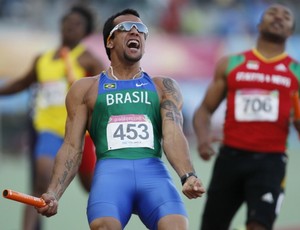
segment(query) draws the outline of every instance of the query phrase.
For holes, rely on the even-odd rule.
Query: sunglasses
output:
[[[148,30],[147,26],[140,22],[136,22],[126,21],[118,24],[111,30],[107,39],[107,43],[115,31],[120,30],[118,31],[124,32],[128,32],[134,27],[136,28],[139,33],[144,33],[146,39],[148,35]]]

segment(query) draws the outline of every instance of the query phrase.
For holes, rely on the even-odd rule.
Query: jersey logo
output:
[[[259,68],[259,63],[256,61],[251,61],[251,60],[247,62],[246,67],[248,69],[254,70],[258,70]]]
[[[261,197],[262,201],[264,201],[271,204],[272,203],[274,202],[273,196],[271,192],[265,194]]]
[[[286,72],[287,70],[286,66],[282,63],[280,64],[279,64],[275,66],[275,70],[283,72]]]
[[[116,87],[116,83],[108,83],[104,84],[104,89],[115,89]]]
[[[136,82],[136,87],[139,87],[147,85],[149,83],[139,83],[141,84],[137,83]]]

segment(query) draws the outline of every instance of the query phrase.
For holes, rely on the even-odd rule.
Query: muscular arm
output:
[[[175,81],[174,81],[165,77],[162,81],[162,92],[163,90],[161,105],[162,126],[163,136],[163,148],[166,155],[171,164],[177,173],[180,177],[189,172],[193,172],[194,169],[191,163],[188,144],[183,132],[183,125],[182,104],[183,106],[182,96]]]
[[[84,95],[85,93],[81,86],[81,80],[73,84],[67,95],[66,99],[67,117],[64,141],[62,146],[58,152],[55,162],[54,168],[50,185],[49,186],[48,191],[53,192],[56,196],[56,198],[60,198],[63,193],[72,180],[75,176],[81,162],[82,153],[83,149],[84,135],[86,130],[88,117],[88,112],[87,107],[84,100]]]
[[[46,216],[51,216],[57,213],[58,201],[75,176],[79,168],[81,162],[85,132],[86,132],[88,120],[88,111],[87,104],[85,100],[85,96],[88,88],[86,82],[90,82],[94,79],[83,78],[72,84],[72,85],[67,95],[66,99],[67,117],[64,141],[56,156],[50,184],[46,193],[42,196],[48,205],[45,207],[38,209],[38,212]]]
[[[181,93],[177,84],[175,81],[169,78],[161,78],[158,84],[161,94],[161,107],[163,143],[163,148],[166,156],[168,160],[176,172],[181,177],[187,173],[191,172],[195,172],[194,168],[191,161],[190,156],[189,148],[187,140],[183,132],[183,120],[182,109],[183,101]],[[199,179],[193,176],[187,179],[193,187],[183,186],[183,192],[187,197],[191,198],[195,198],[201,196],[205,191]]]
[[[197,138],[199,155],[205,160],[209,160],[211,156],[214,152],[210,145],[211,141],[211,119],[212,115],[226,96],[227,87],[225,73],[226,68],[227,64],[227,58],[222,58],[217,65],[213,81],[209,86],[207,90],[203,100],[199,107],[195,111],[193,119],[193,125]]]

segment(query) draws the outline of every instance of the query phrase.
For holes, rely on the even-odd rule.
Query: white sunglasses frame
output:
[[[110,32],[108,37],[107,38],[107,44],[108,42],[115,31],[119,30],[121,25],[123,25],[125,23],[130,23],[132,24],[129,30],[128,31],[126,30],[120,30],[123,32],[129,32],[134,26],[139,33],[144,33],[145,37],[145,39],[148,37],[149,31],[146,25],[141,22],[127,21],[123,21],[125,22],[122,22],[116,25]],[[146,28],[146,32],[143,32],[139,31],[138,26],[135,24],[140,24],[144,26]]]

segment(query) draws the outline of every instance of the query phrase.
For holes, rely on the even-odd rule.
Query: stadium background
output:
[[[81,2],[92,6],[98,21],[96,33],[84,41],[98,57],[108,64],[102,41],[101,31],[104,20],[114,12],[124,8],[131,7],[137,9],[141,14],[142,20],[148,25],[150,32],[142,65],[145,71],[152,75],[159,74],[173,77],[180,83],[184,96],[185,131],[189,139],[192,157],[197,172],[207,187],[213,162],[202,162],[196,152],[191,122],[193,111],[202,99],[205,90],[211,79],[216,61],[223,55],[254,47],[256,35],[256,27],[260,15],[267,4],[274,1],[252,0],[147,0],[82,0]],[[0,0],[0,84],[6,79],[19,77],[29,68],[35,56],[49,48],[54,48],[59,41],[59,21],[62,14],[73,1],[19,0]],[[29,110],[30,91],[25,91],[12,96],[0,96],[0,187],[1,191],[8,188],[23,192],[29,192],[29,160],[27,115]],[[276,229],[300,229],[299,164],[300,164],[299,141],[294,129],[291,128],[289,152],[289,160],[286,197],[279,217],[276,223]],[[58,215],[45,221],[45,230],[56,229],[88,229],[85,212],[87,195],[83,192],[77,180],[74,180],[61,200]],[[0,229],[9,230],[20,230],[21,216],[24,205],[1,198],[0,203]],[[198,229],[200,217],[205,199],[205,195],[202,199],[190,200],[184,198],[190,217],[190,230]],[[292,56],[300,60],[300,45],[299,26],[297,25],[295,35],[288,41],[287,50]],[[220,136],[222,127],[225,105],[217,111],[213,119],[215,133]],[[231,227],[242,229],[246,209],[242,207]],[[126,229],[135,230],[140,230],[144,229],[137,217],[133,216]],[[295,11],[300,8],[300,0],[285,0]],[[179,180],[173,169],[169,168],[179,190],[181,189]],[[296,15],[296,21],[299,22],[299,15]]]

